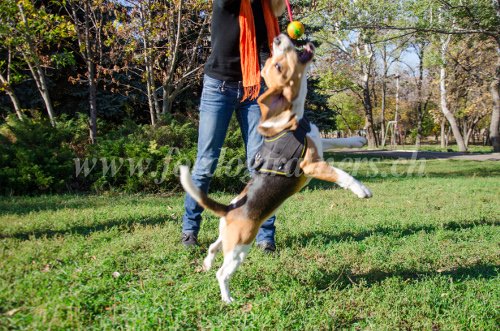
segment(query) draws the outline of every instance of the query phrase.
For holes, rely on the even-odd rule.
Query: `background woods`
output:
[[[115,187],[131,190],[173,188],[175,180],[162,169],[165,160],[195,156],[197,109],[203,65],[210,51],[210,16],[212,3],[205,1],[66,0],[52,1],[5,0],[0,3],[0,190],[4,193],[15,193]],[[326,134],[345,135],[364,134],[368,139],[370,148],[387,145],[437,143],[442,149],[456,144],[458,150],[467,151],[471,144],[491,145],[496,152],[500,151],[499,127],[500,109],[500,8],[498,0],[472,0],[336,1],[313,0],[309,1],[292,1],[294,16],[306,25],[306,37],[318,45],[318,55],[311,72],[308,105],[309,115]],[[123,176],[112,175],[97,171],[84,178],[74,178],[75,157],[89,160],[107,158],[115,159]],[[241,156],[244,152],[237,132],[232,130],[227,143],[230,156]],[[124,169],[137,169],[138,160],[150,160],[143,165],[154,174],[147,178],[126,176]],[[97,162],[94,169],[108,169],[111,165]],[[285,14],[281,20],[282,30],[288,22]],[[148,184],[152,180],[161,180],[162,185]],[[218,180],[224,182],[224,176],[219,174]],[[36,145],[40,155],[32,151]]]

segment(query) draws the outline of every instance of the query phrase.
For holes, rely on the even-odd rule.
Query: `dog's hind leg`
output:
[[[308,147],[303,160],[300,165],[301,168],[306,176],[315,178],[335,183],[344,188],[349,189],[360,198],[368,198],[372,196],[372,194],[369,189],[350,175],[342,170],[334,167],[322,159],[323,148],[323,144],[318,135],[319,132],[317,128],[313,127],[316,130],[311,130],[311,135],[307,137]]]
[[[203,262],[203,270],[206,271],[210,270],[212,266],[216,254],[220,249],[222,245],[222,238],[219,236],[217,240],[209,246],[208,253],[206,257]]]
[[[219,283],[221,294],[222,300],[226,303],[230,303],[235,300],[230,296],[229,286],[229,282],[230,278],[244,260],[247,255],[251,245],[236,245],[233,249],[227,252],[224,257],[224,262],[222,266],[218,271],[216,275]]]
[[[348,138],[338,138],[328,139],[322,138],[321,141],[323,151],[328,151],[333,150],[339,148],[358,148],[364,146],[367,142],[367,140],[363,137],[352,137]]]
[[[312,163],[303,164],[302,168],[304,172],[308,177],[312,177],[326,181],[333,182],[337,184],[343,188],[351,190],[355,194],[360,198],[369,198],[373,195],[370,190],[360,182],[350,175],[344,171],[338,168],[333,167],[324,161],[320,161]]]
[[[210,245],[208,250],[208,254],[204,260],[203,263],[203,270],[207,271],[211,269],[216,253],[222,248],[222,244],[223,232],[225,231],[226,221],[225,217],[221,217],[219,224],[219,236],[215,242]]]

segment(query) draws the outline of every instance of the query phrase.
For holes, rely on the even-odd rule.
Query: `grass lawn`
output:
[[[418,150],[423,151],[444,152],[452,151],[453,152],[458,152],[458,147],[456,144],[450,145],[445,148],[441,148],[440,144],[422,144],[418,149]],[[470,144],[468,147],[468,151],[472,153],[492,153],[493,150],[491,146],[475,145]],[[418,148],[413,144],[411,145],[399,145],[395,146],[387,145],[386,144],[385,149],[392,150],[416,150]]]
[[[500,322],[500,229],[500,162],[446,161],[436,160],[416,163],[386,160],[372,161],[366,159],[359,163],[343,162],[344,168],[357,174],[373,191],[374,198],[360,201],[352,194],[329,184],[314,182],[305,190],[289,199],[277,213],[277,240],[279,252],[276,256],[267,256],[254,249],[232,280],[231,289],[237,303],[227,306],[221,303],[215,273],[222,260],[219,255],[214,269],[207,273],[198,272],[207,247],[217,236],[218,218],[207,214],[200,236],[202,247],[188,252],[179,244],[183,198],[180,193],[170,196],[132,195],[13,197],[0,198],[0,329],[236,329],[292,329],[453,330],[498,330]],[[228,202],[231,194],[215,193],[216,198]]]

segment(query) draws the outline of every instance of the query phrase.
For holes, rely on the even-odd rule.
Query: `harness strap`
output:
[[[272,137],[265,139],[263,144],[253,160],[252,165],[253,169],[262,174],[268,175],[299,176],[304,172],[300,168],[300,163],[304,156],[307,148],[307,140],[306,136],[310,129],[309,121],[305,118],[299,120],[299,125],[297,129],[293,131],[285,130]]]

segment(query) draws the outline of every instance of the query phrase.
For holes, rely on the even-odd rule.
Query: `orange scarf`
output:
[[[257,48],[255,27],[253,14],[251,6],[250,0],[241,0],[239,17],[240,35],[240,52],[244,92],[242,101],[247,99],[254,100],[259,96],[260,88],[260,79],[261,79],[259,63],[259,56]],[[270,49],[272,52],[272,46],[273,40],[280,32],[277,19],[273,14],[270,5],[269,0],[256,0],[261,2],[267,31],[267,35]]]

